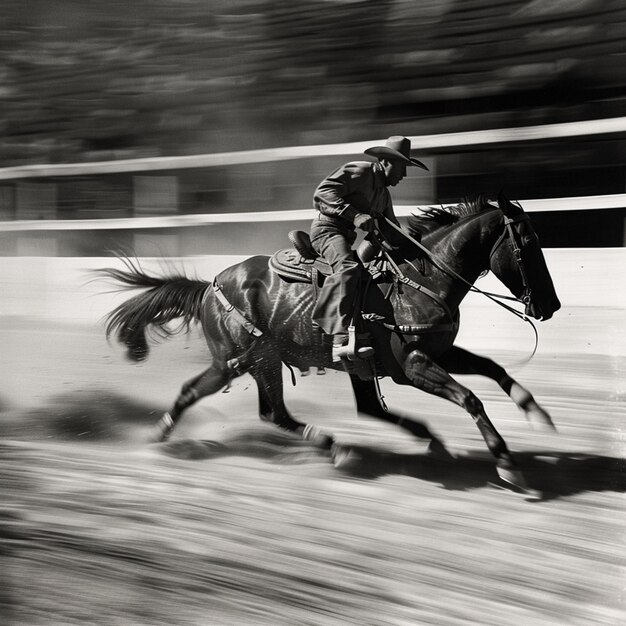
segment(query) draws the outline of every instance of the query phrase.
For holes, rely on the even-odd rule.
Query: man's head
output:
[[[385,158],[380,160],[382,166],[384,171],[387,186],[395,186],[405,177],[407,172],[405,163],[396,159],[389,159]]]
[[[398,184],[406,175],[406,168],[410,166],[416,166],[426,170],[429,170],[423,163],[416,159],[411,158],[410,154],[411,148],[411,143],[408,138],[400,136],[392,136],[387,139],[384,146],[375,146],[364,151],[365,154],[378,158],[382,165],[386,176],[387,184],[392,186]]]

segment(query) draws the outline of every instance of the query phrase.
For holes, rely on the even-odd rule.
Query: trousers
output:
[[[362,268],[351,246],[356,237],[353,230],[346,228],[347,221],[338,218],[324,218],[314,220],[311,229],[311,242],[313,247],[329,264],[333,273],[327,277],[321,289],[313,311],[313,321],[326,333],[332,335],[347,333],[352,320],[360,289]]]

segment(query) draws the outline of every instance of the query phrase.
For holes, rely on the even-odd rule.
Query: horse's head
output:
[[[517,298],[524,302],[526,314],[538,320],[548,320],[561,307],[537,236],[528,217],[520,206],[511,202],[500,193],[498,204],[504,215],[504,226],[503,231],[490,252],[490,269]]]

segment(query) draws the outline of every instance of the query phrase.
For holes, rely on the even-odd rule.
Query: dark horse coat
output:
[[[546,321],[560,306],[536,234],[520,206],[500,197],[497,205],[483,200],[446,210],[440,209],[409,219],[409,233],[420,237],[428,256],[409,241],[387,259],[392,271],[377,282],[369,282],[362,306],[364,330],[368,332],[376,352],[374,364],[376,376],[390,376],[396,383],[410,385],[458,404],[472,416],[496,460],[501,477],[524,488],[524,481],[507,446],[485,413],[482,403],[471,391],[454,380],[450,373],[486,375],[496,381],[529,418],[551,426],[551,419],[528,392],[495,363],[453,345],[458,328],[458,306],[480,274],[490,269],[524,306],[528,315]],[[282,363],[299,368],[332,366],[329,347],[316,336],[310,319],[316,295],[313,285],[286,281],[270,270],[267,256],[254,256],[219,273],[213,284],[180,276],[151,277],[127,259],[126,270],[108,269],[101,272],[131,288],[147,288],[110,313],[106,333],[115,333],[134,359],[146,358],[148,350],[145,330],[149,327],[169,335],[168,321],[180,318],[184,328],[194,321],[200,321],[211,353],[207,369],[184,385],[171,410],[159,420],[157,439],[165,440],[185,409],[202,397],[220,391],[235,376],[250,372],[258,386],[260,418],[330,448],[333,436],[294,419],[283,402]],[[375,379],[365,380],[354,374],[350,376],[358,410],[405,428],[417,437],[430,439],[432,451],[445,456],[445,448],[423,423],[403,418],[387,410],[380,401]]]

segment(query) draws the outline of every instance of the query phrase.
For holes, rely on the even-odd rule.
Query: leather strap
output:
[[[227,313],[237,322],[250,334],[256,337],[260,337],[264,333],[240,311],[228,301],[223,292],[222,287],[218,284],[217,279],[213,280],[212,287],[216,297]]]
[[[457,332],[459,325],[458,317],[455,321],[449,323],[437,324],[401,325],[384,322],[384,317],[371,313],[363,313],[362,318],[369,322],[374,322],[393,332],[406,335],[417,335],[433,333],[450,332]]]

